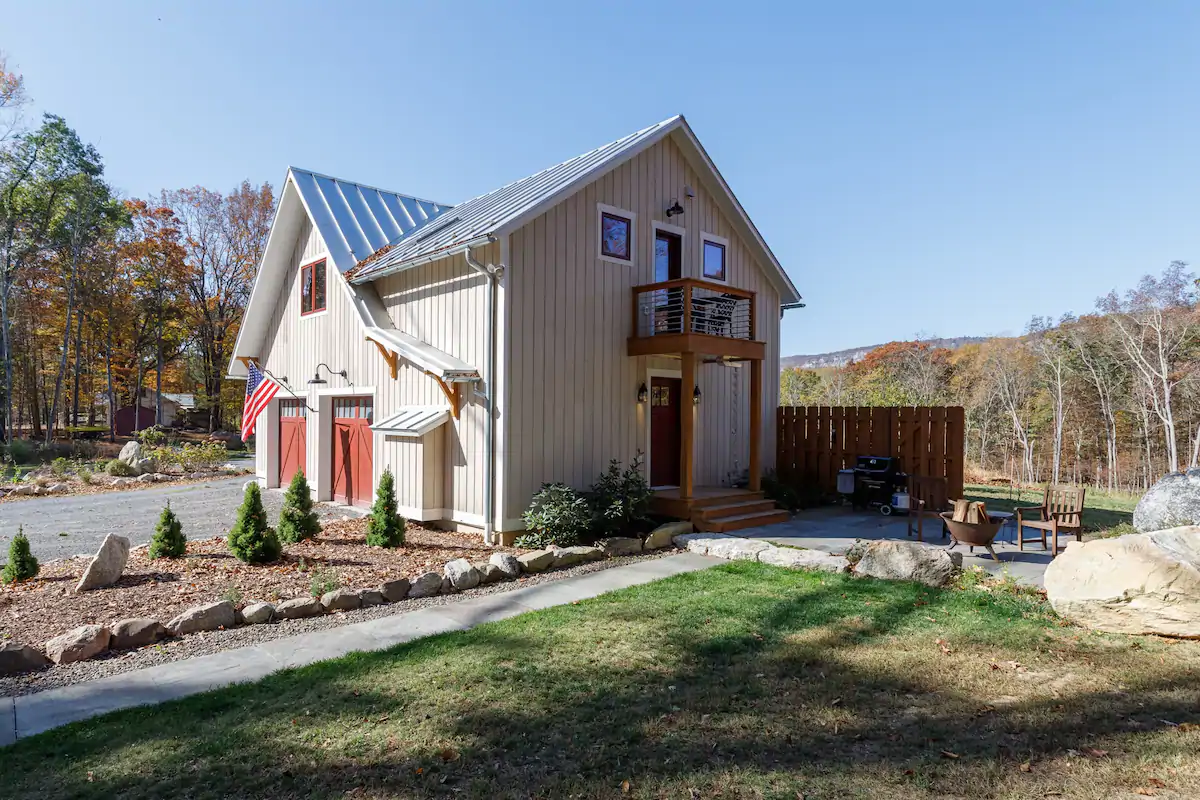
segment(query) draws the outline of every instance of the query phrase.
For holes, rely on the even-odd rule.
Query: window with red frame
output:
[[[326,310],[326,263],[324,259],[301,267],[301,315]]]

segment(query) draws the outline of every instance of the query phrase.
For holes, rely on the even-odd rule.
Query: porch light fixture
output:
[[[330,375],[336,374],[346,380],[347,374],[346,370],[336,371],[332,370],[328,365],[322,362],[318,364],[313,377],[306,382],[311,385],[327,384],[326,380],[320,377],[320,368],[323,366]]]
[[[646,384],[643,382],[638,389],[637,398],[638,403],[641,404],[646,402],[648,398],[648,390]]]
[[[698,406],[701,402],[702,396],[701,390],[699,388],[696,384],[692,396],[693,404]]]
[[[673,199],[673,204],[665,210],[665,216],[669,219],[673,216],[681,215],[685,213],[685,209],[680,205],[677,199]]]

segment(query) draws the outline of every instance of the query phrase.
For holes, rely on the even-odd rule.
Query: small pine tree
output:
[[[240,560],[247,563],[265,563],[277,560],[283,549],[273,528],[268,527],[266,514],[262,501],[261,492],[257,482],[252,481],[247,484],[242,505],[239,508],[235,522],[227,537],[227,541],[231,551]]]
[[[187,540],[182,531],[182,527],[177,517],[171,509],[168,501],[157,524],[149,547],[148,554],[150,559],[167,558],[178,558],[185,555]]]
[[[319,518],[313,510],[313,503],[309,486],[302,470],[297,470],[294,475],[285,494],[278,529],[278,536],[282,542],[295,543],[315,536],[321,529]]]
[[[397,513],[397,503],[393,475],[389,466],[381,476],[371,513],[367,520],[366,541],[368,545],[391,548],[402,546],[405,542],[405,532],[406,520]]]
[[[23,531],[23,527],[19,527],[17,535],[13,539],[9,547],[8,560],[0,574],[0,581],[7,584],[35,577],[40,569],[37,559],[32,555],[29,542]]]

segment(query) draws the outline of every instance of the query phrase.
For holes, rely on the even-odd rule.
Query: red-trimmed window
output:
[[[301,268],[301,314],[304,315],[326,310],[326,261],[322,259],[311,264],[306,265]]]

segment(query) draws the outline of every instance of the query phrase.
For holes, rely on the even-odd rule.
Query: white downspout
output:
[[[495,507],[494,488],[496,481],[496,464],[494,443],[496,368],[496,308],[498,283],[506,265],[483,265],[475,259],[468,245],[464,251],[466,260],[470,267],[488,279],[488,297],[486,313],[486,387],[487,415],[485,419],[485,440],[484,447],[485,469],[484,497],[485,517],[484,539],[486,544],[494,544],[494,527]]]

